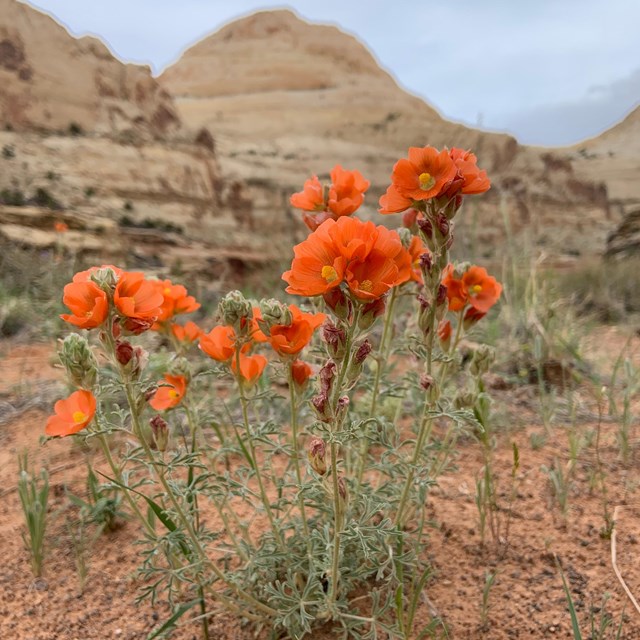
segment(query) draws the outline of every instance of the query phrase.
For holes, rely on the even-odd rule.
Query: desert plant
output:
[[[25,544],[30,556],[33,573],[36,578],[41,577],[44,558],[45,535],[47,523],[47,515],[49,491],[49,477],[46,469],[42,468],[38,477],[30,472],[28,466],[28,457],[26,453],[19,457],[19,467],[18,490],[27,530],[23,537]]]
[[[60,358],[77,390],[57,403],[45,431],[51,437],[79,434],[99,442],[110,470],[105,475],[111,487],[118,487],[141,526],[143,598],[164,598],[174,606],[174,615],[154,633],[164,633],[191,609],[198,606],[203,636],[208,637],[207,616],[222,609],[291,639],[312,635],[325,624],[346,638],[412,638],[430,632],[431,623],[416,630],[421,594],[432,573],[424,548],[428,542],[426,504],[429,490],[447,464],[459,432],[475,431],[491,456],[490,399],[482,380],[492,361],[490,349],[478,348],[468,367],[460,351],[461,341],[499,299],[502,286],[480,266],[450,263],[453,222],[465,196],[486,191],[490,183],[469,152],[426,148],[420,151],[424,167],[415,175],[420,191],[381,199],[382,213],[390,214],[413,207],[400,233],[349,216],[361,203],[369,183],[357,172],[334,167],[328,188],[315,189],[317,177],[291,198],[313,233],[295,248],[291,268],[283,274],[289,295],[315,299],[310,311],[272,299],[250,300],[236,290],[219,300],[216,326],[206,333],[191,323],[175,325],[176,316],[194,311],[200,306],[183,286],[112,267],[96,267],[76,274],[65,288],[66,321],[95,338],[77,336],[64,340]],[[414,356],[411,366],[389,385],[391,342],[400,325],[405,329],[404,348]],[[368,370],[378,321],[387,312],[374,374]],[[409,318],[397,319],[391,301],[412,301]],[[458,388],[472,388],[469,402],[458,397]],[[335,197],[344,185],[349,185],[349,198]],[[215,514],[215,524],[201,515],[206,509]],[[490,479],[491,503],[495,505],[495,487]],[[270,361],[259,350],[269,345]],[[196,358],[195,343],[206,360]],[[148,338],[153,329],[162,339]]]

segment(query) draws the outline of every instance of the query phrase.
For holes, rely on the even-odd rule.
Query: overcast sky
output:
[[[156,73],[176,60],[186,47],[233,19],[260,9],[287,6],[309,21],[335,24],[363,41],[386,69],[392,73],[404,88],[426,99],[447,118],[490,129],[510,131],[523,143],[550,145],[570,144],[598,134],[617,122],[640,103],[640,0],[455,0],[292,0],[285,5],[246,0],[35,0],[29,3],[51,13],[75,35],[98,34],[122,60],[150,64]]]

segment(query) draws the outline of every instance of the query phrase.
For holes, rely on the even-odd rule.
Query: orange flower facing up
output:
[[[195,343],[203,333],[202,329],[197,324],[192,321],[189,321],[183,326],[176,324],[171,324],[171,331],[175,338],[180,342],[184,342]]]
[[[365,302],[381,297],[391,288],[409,280],[411,273],[411,257],[404,248],[397,233],[369,222],[365,223],[358,219],[341,217],[337,221],[329,220],[309,236],[305,241],[294,248],[294,258],[290,269],[281,276],[289,285],[287,292],[297,295],[310,296],[325,294],[345,282],[353,296]]]
[[[48,417],[45,429],[46,435],[63,437],[77,433],[89,425],[95,416],[96,410],[96,399],[90,391],[84,390],[78,390],[71,394],[68,398],[57,401],[54,406],[55,415]]]
[[[380,199],[380,213],[387,214],[402,212],[411,207],[416,203],[436,197],[456,178],[458,170],[447,150],[439,151],[433,147],[427,146],[423,148],[411,147],[408,153],[408,159],[401,159],[394,166],[391,178],[392,182],[387,191]]]
[[[94,283],[90,281],[75,281],[64,286],[63,302],[70,309],[71,313],[59,316],[64,320],[82,329],[90,329],[99,327],[104,323],[108,315],[108,301],[107,294]]]
[[[452,311],[462,311],[468,304],[480,314],[486,314],[497,301],[501,295],[502,287],[494,277],[490,276],[484,268],[477,266],[471,266],[463,273],[461,277],[457,274],[453,265],[448,265],[444,271],[442,283],[447,288],[448,308]]]
[[[327,219],[337,219],[342,216],[348,216],[355,212],[362,204],[364,200],[364,194],[370,185],[369,181],[365,180],[361,173],[355,170],[351,171],[343,169],[340,165],[336,165],[330,172],[331,184],[324,187],[315,175],[304,183],[303,191],[293,194],[290,199],[291,205],[304,211],[303,219],[306,225],[314,232]]]
[[[240,376],[244,382],[251,386],[256,383],[262,374],[267,364],[267,359],[263,356],[258,354],[249,356],[240,353],[239,360]],[[237,374],[237,363],[235,357],[231,362],[231,368],[233,372]]]
[[[269,341],[274,350],[281,356],[290,356],[297,355],[310,342],[314,332],[326,319],[326,315],[322,313],[315,313],[317,314],[302,312],[295,304],[288,305],[292,315],[292,321],[290,325],[273,325],[270,330]]]
[[[163,297],[163,302],[161,306],[161,312],[157,319],[158,322],[164,322],[179,314],[195,312],[201,306],[193,296],[188,295],[187,289],[181,285],[175,285],[168,279],[163,281],[158,281],[156,286]]]
[[[460,191],[463,195],[473,195],[483,193],[489,190],[491,183],[487,176],[486,171],[480,170],[477,166],[477,157],[471,152],[456,148],[450,149],[450,156],[456,166],[459,176],[461,176],[463,181]]]
[[[136,272],[124,272],[119,279],[114,292],[114,303],[119,312],[127,318],[155,321],[161,315],[164,299],[155,282],[146,280],[143,273]]]
[[[187,383],[185,377],[180,375],[174,376],[167,373],[164,377],[165,384],[159,387],[149,401],[150,406],[157,411],[162,411],[173,408],[179,404],[185,395]]]
[[[343,281],[346,263],[345,259],[329,234],[329,230],[338,223],[332,220],[327,220],[303,242],[294,247],[294,257],[290,271],[285,272],[282,277],[289,285],[287,292],[297,295],[312,296],[321,295],[340,285]],[[348,220],[344,218],[340,220]]]
[[[54,223],[54,230],[58,233],[63,233],[67,232],[69,228],[67,224],[64,222],[59,220]]]

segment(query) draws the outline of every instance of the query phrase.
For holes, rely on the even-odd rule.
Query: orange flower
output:
[[[452,334],[452,326],[450,320],[444,320],[440,322],[437,330],[439,339],[444,350],[448,350]]]
[[[343,169],[340,165],[336,165],[331,172],[331,177],[332,183],[329,189],[328,202],[328,207],[336,217],[352,215],[362,204],[364,200],[364,194],[370,186],[370,182],[363,177],[360,172],[356,170],[350,171]]]
[[[149,403],[151,407],[157,411],[163,411],[177,406],[185,395],[187,382],[185,377],[180,375],[175,376],[167,374],[164,377],[165,385],[159,386],[154,395],[150,398]]]
[[[171,330],[176,339],[181,342],[188,342],[193,343],[197,341],[203,333],[202,329],[192,321],[189,321],[183,326],[176,324],[171,324]]]
[[[204,334],[200,336],[199,345],[200,349],[210,357],[215,360],[222,362],[228,362],[234,355],[236,350],[235,343],[235,333],[232,327],[224,326],[220,325],[213,328],[208,334]]]
[[[423,278],[422,271],[420,267],[420,260],[423,254],[429,253],[429,251],[419,236],[413,236],[408,251],[411,257],[411,280],[423,284]]]
[[[250,356],[246,356],[242,352],[239,357],[240,373],[241,378],[250,385],[253,385],[259,378],[262,374],[267,363],[267,359],[263,356],[258,354]],[[231,363],[231,368],[234,373],[237,373],[237,363],[235,357]]]
[[[309,364],[300,360],[296,360],[291,363],[291,371],[293,380],[298,390],[302,390],[306,385],[308,381],[313,374],[313,370]]]
[[[271,327],[268,339],[274,350],[281,356],[296,355],[309,343],[315,330],[326,320],[326,315],[322,313],[315,314],[302,312],[296,305],[292,304],[288,306],[292,314],[292,321],[290,325],[275,325]]]
[[[332,220],[327,220],[304,241],[294,247],[294,257],[290,270],[284,273],[282,277],[289,285],[285,291],[296,295],[311,296],[323,294],[340,285],[343,281],[346,263],[345,259],[329,234],[330,229],[338,223]],[[340,222],[349,218],[340,218]]]
[[[411,147],[408,153],[408,159],[401,159],[395,165],[391,176],[392,182],[385,195],[380,198],[380,213],[385,214],[401,212],[411,207],[413,203],[434,198],[447,188],[450,182],[456,178],[457,169],[447,150],[439,151],[433,147],[427,146],[423,148]]]
[[[293,194],[290,198],[290,203],[293,207],[301,209],[305,211],[325,211],[325,200],[323,187],[316,175],[304,182],[303,191]]]
[[[391,288],[408,280],[411,274],[411,257],[403,247],[397,233],[382,226],[376,226],[370,222],[364,222],[356,218],[340,217],[337,221],[329,220],[309,236],[305,241],[294,248],[295,256],[290,270],[282,276],[289,285],[287,292],[298,295],[311,296],[325,294],[345,281],[354,295],[364,301],[379,298]]]
[[[484,268],[477,266],[471,266],[463,276],[462,281],[468,293],[469,298],[469,302],[474,309],[481,313],[487,313],[491,307],[495,304],[501,295],[502,287],[494,277],[490,276]]]
[[[62,437],[76,433],[88,426],[94,418],[96,410],[96,399],[90,391],[84,390],[78,390],[71,394],[68,398],[57,401],[54,406],[55,415],[48,417],[45,429],[46,436],[58,436]]]
[[[442,282],[447,289],[448,307],[450,311],[462,311],[469,303],[477,312],[485,314],[497,301],[501,295],[502,287],[484,268],[477,266],[471,266],[461,277],[457,279],[453,265],[448,265],[445,269]]]
[[[106,293],[93,282],[86,281],[68,283],[64,288],[63,303],[71,310],[72,314],[64,314],[59,316],[64,320],[82,329],[91,329],[101,326],[108,316],[108,301]]]
[[[122,315],[128,318],[134,319],[151,320],[155,321],[161,314],[161,307],[164,301],[163,295],[159,292],[156,282],[145,280],[144,274],[138,272],[124,272],[120,277],[114,292],[114,301],[115,305]]]
[[[346,273],[346,282],[353,295],[360,300],[369,301],[377,299],[384,295],[392,288],[409,280],[411,276],[411,256],[403,247],[398,234],[382,226],[376,228],[377,233],[373,247],[365,258],[353,260],[349,263]]]
[[[446,293],[448,300],[448,308],[452,311],[460,311],[465,307],[468,301],[468,295],[461,278],[457,279],[453,265],[449,263],[443,272],[442,284],[446,287]]]
[[[471,152],[456,148],[452,148],[449,153],[451,158],[455,164],[459,174],[463,178],[463,183],[460,192],[465,195],[473,195],[486,192],[490,187],[490,181],[487,176],[486,171],[480,170],[477,166],[477,157]]]
[[[58,233],[63,233],[67,232],[69,228],[67,224],[64,222],[59,220],[54,222],[54,230]]]
[[[175,315],[196,311],[201,306],[193,296],[188,295],[187,289],[181,285],[175,285],[168,279],[163,281],[158,281],[156,285],[163,298],[163,302],[161,306],[161,312],[157,319],[158,322],[163,322],[170,319]]]

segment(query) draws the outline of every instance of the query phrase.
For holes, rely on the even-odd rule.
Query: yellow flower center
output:
[[[74,422],[74,423],[79,424],[85,421],[87,417],[85,413],[81,411],[76,411],[72,414],[72,418]]]
[[[471,295],[475,295],[481,292],[482,290],[482,286],[478,284],[477,284],[470,287],[469,291]]]
[[[419,179],[420,189],[424,190],[428,190],[432,188],[436,181],[434,177],[430,174],[427,171],[419,175]]]
[[[171,289],[169,287],[165,287],[163,291],[164,296],[165,295],[169,295],[171,293]]]
[[[367,292],[372,292],[373,288],[373,284],[371,280],[364,280],[360,285],[360,289]]]
[[[332,266],[327,265],[322,268],[321,275],[324,280],[328,283],[331,283],[338,279],[338,275],[336,269]]]
[[[168,391],[168,394],[171,399],[177,399],[179,396],[178,390],[172,389]]]

